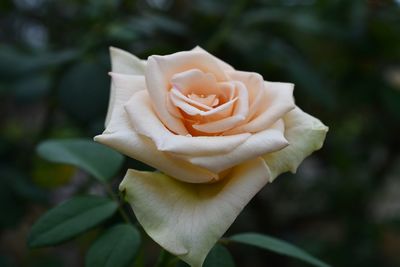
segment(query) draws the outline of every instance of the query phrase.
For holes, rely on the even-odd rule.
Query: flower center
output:
[[[200,95],[192,93],[188,95],[188,98],[192,100],[210,107],[214,107],[218,105],[219,103],[219,99],[218,99],[216,94],[213,94],[205,96],[204,94],[200,94]]]

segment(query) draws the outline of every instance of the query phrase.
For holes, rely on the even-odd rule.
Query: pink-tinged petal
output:
[[[188,136],[176,135],[172,133],[161,123],[151,107],[150,99],[146,91],[140,91],[132,96],[128,103],[124,106],[132,125],[136,132],[151,138],[160,151],[169,152],[186,155],[210,155],[227,153],[244,142],[250,137],[249,133],[241,134],[227,137],[215,136],[200,136],[196,137]]]
[[[145,72],[147,87],[153,103],[153,106],[158,116],[167,128],[177,134],[184,135],[188,134],[188,132],[181,120],[172,115],[168,110],[167,103],[168,91],[172,88],[171,79],[177,73],[183,72],[192,69],[198,69],[203,72],[213,73],[218,81],[223,81],[227,78],[224,72],[219,67],[215,59],[206,53],[202,52],[196,52],[189,51],[185,52],[180,52],[165,56],[152,56],[148,58],[147,66]]]
[[[252,120],[245,124],[237,127],[223,134],[236,134],[246,132],[256,133],[263,130],[267,129],[279,119],[281,118],[288,112],[295,108],[294,100],[293,95],[293,89],[294,85],[289,83],[271,82],[265,82],[266,89],[265,100],[265,108],[255,116]]]
[[[228,130],[232,128],[236,125],[245,120],[245,117],[241,115],[234,115],[236,116],[227,117],[220,120],[205,123],[199,124],[193,124],[192,127],[198,131],[210,134],[221,133]]]
[[[197,69],[191,69],[186,71],[177,73],[171,77],[171,84],[183,94],[183,95],[187,95],[191,93],[207,95],[214,94],[218,93],[217,82],[216,78],[213,73],[205,73]]]
[[[285,135],[289,142],[288,146],[282,150],[266,154],[263,157],[271,171],[271,181],[277,177],[281,173],[289,171],[295,173],[302,161],[313,152],[321,148],[325,139],[328,128],[319,120],[304,112],[297,107],[284,116],[285,128]]]
[[[125,194],[125,198],[130,204],[139,222],[148,235],[155,241],[171,253],[176,255],[193,267],[201,267],[208,253],[218,240],[226,231],[234,221],[242,210],[254,196],[258,192],[269,182],[269,171],[262,159],[258,158],[238,165],[221,181],[211,184],[195,185],[183,183],[161,173],[141,172],[129,169],[120,186],[120,190]]]
[[[133,75],[144,75],[144,71],[145,69],[146,63],[142,61],[135,56],[123,50],[112,47],[110,47],[110,53],[111,59],[112,71],[117,73]],[[105,126],[107,126],[111,118],[112,113],[115,105],[115,95],[119,94],[114,91],[118,89],[116,89],[112,82],[111,86],[109,102],[108,109],[105,122]]]
[[[248,92],[244,84],[240,82],[234,81],[236,87],[238,100],[234,109],[232,117],[227,117],[222,119],[210,122],[199,124],[193,124],[193,128],[199,131],[206,133],[222,133],[229,130],[233,128],[237,125],[245,120],[247,116],[249,111],[248,100]]]
[[[208,106],[191,99],[183,95],[181,92],[174,88],[172,88],[169,93],[169,97],[171,100],[173,104],[181,109],[186,113],[190,115],[196,115],[200,114],[205,110],[210,110],[213,108]]]
[[[204,117],[210,117],[208,116],[218,115],[220,116],[215,116],[221,118],[226,117],[231,114],[234,103],[237,101],[238,97],[235,98],[217,107],[212,108],[201,103],[195,101],[183,95],[177,90],[174,88],[170,91],[169,95],[172,102],[175,106],[179,107],[182,111],[191,116],[200,115]]]
[[[265,94],[265,84],[262,76],[257,73],[252,72],[236,71],[231,71],[227,73],[232,80],[239,81],[243,83],[246,87],[248,91],[249,97],[249,113],[247,117],[247,121],[253,118],[253,117],[265,103],[263,103]]]
[[[254,134],[243,143],[230,152],[224,154],[199,156],[178,157],[183,159],[188,160],[193,164],[217,173],[221,172],[234,166],[244,161],[261,156],[271,152],[278,151],[289,145],[288,141],[284,135],[284,127],[283,123],[280,119],[269,129]]]

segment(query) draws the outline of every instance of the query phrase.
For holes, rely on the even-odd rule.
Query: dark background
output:
[[[54,248],[30,250],[26,246],[26,237],[33,222],[49,208],[77,193],[101,193],[101,189],[81,171],[69,166],[48,163],[35,154],[35,145],[48,138],[84,137],[91,138],[102,131],[108,100],[110,67],[108,49],[110,45],[122,48],[144,58],[153,54],[166,54],[201,46],[238,69],[259,72],[266,80],[294,82],[296,103],[307,112],[321,119],[330,129],[324,147],[304,162],[296,175],[285,174],[264,189],[248,206],[230,229],[229,233],[257,231],[290,241],[334,266],[391,267],[400,266],[400,7],[400,1],[376,0],[303,0],[216,1],[212,0],[150,0],[146,1],[70,0],[1,0],[0,5],[0,156],[0,266],[46,267],[82,266],[85,252],[97,233],[96,229],[63,245]],[[229,245],[238,266],[278,266],[282,267],[309,266],[299,261],[245,246]],[[129,159],[115,180],[116,186],[127,167],[147,168]],[[158,248],[150,242],[148,257],[154,258]]]

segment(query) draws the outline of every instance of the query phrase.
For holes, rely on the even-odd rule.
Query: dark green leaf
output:
[[[223,246],[218,244],[213,247],[213,248],[208,255],[203,265],[205,267],[234,267],[235,265],[234,261],[229,251]]]
[[[66,51],[52,52],[39,53],[33,54],[24,53],[11,46],[6,46],[2,45],[4,46],[0,46],[0,78],[3,78],[7,80],[19,80],[22,76],[23,78],[27,75],[31,75],[33,73],[50,67],[59,65],[70,61],[76,58],[81,52],[70,50]]]
[[[245,233],[239,234],[233,236],[229,238],[229,240],[245,244],[254,246],[275,252],[276,253],[288,256],[302,260],[316,266],[323,267],[330,267],[327,264],[317,259],[309,254],[303,250],[285,241],[281,240],[268,236],[256,233]]]
[[[137,253],[140,243],[140,235],[136,228],[128,224],[122,224],[113,227],[96,240],[94,244],[90,248],[86,256],[85,265],[87,267],[125,267],[131,264]]]
[[[28,245],[31,247],[38,247],[58,244],[71,238],[97,225],[114,214],[117,209],[117,203],[114,202],[107,198],[96,196],[83,196],[79,197],[76,197],[63,203],[47,212],[33,225],[28,241]]]
[[[63,140],[49,140],[42,143],[38,146],[37,150],[40,156],[50,161],[58,163],[70,164],[83,169],[99,180],[104,182],[112,178],[121,166],[123,160],[123,156],[113,150],[92,141],[84,139],[65,139]]]
[[[216,244],[209,253],[206,258],[203,264],[203,267],[234,267],[235,265],[234,261],[228,249],[227,249],[223,246],[219,244]],[[189,267],[189,265],[183,261],[179,261],[177,265],[177,267]]]
[[[83,62],[73,66],[72,68],[65,72],[60,82],[58,89],[58,96],[61,107],[77,120],[86,122],[98,118],[104,118],[107,108],[109,96],[109,90],[110,82],[107,73],[109,71],[107,66],[98,60],[94,62]]]

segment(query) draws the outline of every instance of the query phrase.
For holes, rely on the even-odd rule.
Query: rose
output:
[[[149,236],[170,252],[177,255],[193,266],[201,266],[207,254],[216,241],[220,238],[251,198],[267,183],[284,171],[294,172],[304,158],[321,147],[328,128],[318,120],[303,112],[294,104],[292,83],[267,82],[257,73],[238,71],[202,49],[198,48],[165,56],[151,56],[145,62],[122,50],[111,48],[112,70],[112,82],[109,108],[106,121],[106,128],[102,135],[96,136],[95,140],[111,147],[131,157],[149,164],[163,173],[129,171],[120,185],[133,209],[137,218]]]

